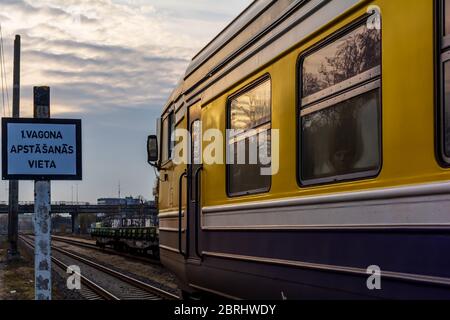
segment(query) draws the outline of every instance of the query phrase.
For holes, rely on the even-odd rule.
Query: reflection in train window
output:
[[[381,30],[368,29],[365,22],[342,35],[336,37],[330,42],[304,57],[300,69],[302,88],[301,93],[300,124],[300,180],[303,185],[319,184],[375,176],[379,171],[381,162]]]
[[[201,120],[198,119],[192,122],[191,127],[191,160],[192,168],[191,174],[193,175],[191,191],[190,193],[192,202],[197,200],[197,192],[196,187],[197,187],[195,179],[196,172],[199,165],[202,165],[202,131]]]
[[[379,68],[381,56],[380,43],[380,30],[368,30],[365,24],[320,49],[313,54],[305,58],[303,64],[302,93],[302,97],[306,98],[319,92],[326,94],[323,90],[331,88],[357,76],[359,77],[363,76],[368,72],[375,73],[379,73]],[[334,88],[336,90],[340,88]],[[358,79],[353,80],[358,81]]]
[[[192,123],[191,135],[193,136],[191,137],[192,143],[192,164],[197,165],[201,165],[202,163],[202,144],[201,146],[202,141],[201,120],[197,120]]]
[[[261,153],[270,157],[271,101],[271,80],[266,77],[230,99],[228,105],[229,129],[236,130],[228,136],[227,158],[228,160],[227,170],[228,184],[227,191],[230,196],[235,196],[266,192],[270,189],[271,177],[266,175],[261,175],[261,168],[270,167],[270,164],[263,164],[260,157]]]
[[[260,85],[232,99],[230,108],[231,116],[231,129],[240,130],[248,130],[270,122],[271,115],[270,90],[270,81],[267,80]]]

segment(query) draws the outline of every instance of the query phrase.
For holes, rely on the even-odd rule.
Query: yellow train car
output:
[[[450,1],[416,0],[257,0],[194,57],[183,78],[163,109],[158,144],[154,136],[149,137],[149,158],[160,171],[159,195],[160,251],[162,263],[176,274],[186,296],[208,293],[236,299],[396,298],[450,298],[450,221]],[[256,150],[268,153],[270,161],[250,161],[250,145],[256,141]],[[239,146],[244,146],[243,163],[236,159]],[[189,132],[182,140],[178,132]]]

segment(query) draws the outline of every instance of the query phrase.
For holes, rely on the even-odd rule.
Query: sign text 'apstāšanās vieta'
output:
[[[44,155],[49,154],[73,154],[75,151],[73,145],[69,145],[65,143],[53,145],[48,145],[45,143],[38,143],[34,144],[26,144],[12,145],[10,151],[11,154],[33,154],[37,155],[42,154]],[[59,130],[21,130],[20,133],[23,141],[29,140],[44,139],[49,140],[64,141],[63,133]],[[27,161],[30,168],[56,168],[55,160],[39,159]]]

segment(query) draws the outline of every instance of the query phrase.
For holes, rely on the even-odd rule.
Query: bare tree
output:
[[[351,78],[380,64],[381,42],[381,34],[379,30],[369,30],[364,27],[362,33],[359,28],[346,36],[337,47],[334,56],[330,57],[325,57],[325,62],[322,62],[319,68],[313,72],[308,72],[304,65],[303,67],[303,96],[307,96]]]

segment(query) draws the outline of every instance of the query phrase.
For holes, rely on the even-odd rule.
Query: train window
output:
[[[172,139],[172,133],[174,132],[175,128],[175,124],[174,113],[172,112],[163,120],[162,125],[162,141],[164,142],[162,145],[162,161],[164,162],[169,160],[172,159],[172,151],[174,148],[174,142]]]
[[[171,112],[168,117],[168,133],[167,137],[168,155],[168,159],[172,159],[173,157],[172,152],[174,148],[174,137],[171,136],[174,134],[175,128],[175,123],[174,112]]]
[[[191,162],[192,166],[191,170],[191,174],[195,176],[198,166],[202,164],[202,129],[200,120],[194,120],[191,125]],[[196,182],[195,179],[192,179],[191,196],[191,200],[195,201],[197,198]]]
[[[450,35],[450,0],[445,0],[444,7],[444,34],[445,36]]]
[[[197,120],[192,123],[192,130],[191,128],[192,136],[191,140],[192,142],[192,164],[197,165],[201,165],[202,163],[202,140],[201,121]]]
[[[442,10],[443,16],[442,18],[443,24],[441,35],[442,40],[440,52],[441,60],[441,98],[442,104],[441,102],[440,119],[441,117],[440,126],[440,147],[442,160],[443,160],[448,164],[450,164],[450,0],[442,0],[441,3],[443,6]]]
[[[444,153],[447,158],[450,158],[450,61],[444,62],[443,74],[444,72],[444,106],[445,112],[444,117]]]
[[[319,184],[363,178],[377,175],[381,166],[381,30],[368,29],[365,22],[350,28],[344,34],[340,33],[302,57],[300,67],[301,85],[300,125],[300,180],[303,185]]]
[[[271,81],[269,77],[265,77],[258,81],[229,99],[228,104],[228,114],[229,124],[228,129],[235,130],[228,137],[227,159],[233,164],[227,164],[227,172],[228,184],[227,191],[230,196],[238,196],[266,192],[270,189],[271,181],[271,176],[261,175],[261,169],[270,165],[263,165],[260,160],[259,155],[264,154],[270,155],[271,103]],[[250,151],[256,152],[256,159],[251,155]]]
[[[168,130],[168,119],[167,117],[162,120],[162,135],[161,139],[162,143],[161,142],[162,154],[162,162],[164,162],[168,160],[168,146],[167,142]]]

